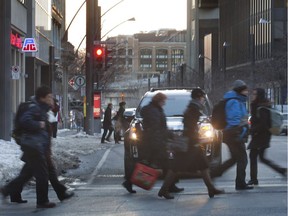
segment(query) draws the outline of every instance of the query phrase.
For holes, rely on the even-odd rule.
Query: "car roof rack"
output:
[[[196,88],[201,88],[199,87],[155,87],[157,88],[153,87],[150,89],[150,92],[153,92],[159,90],[192,90]]]

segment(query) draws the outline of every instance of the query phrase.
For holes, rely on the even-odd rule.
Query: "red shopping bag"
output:
[[[155,169],[141,163],[137,163],[133,172],[131,179],[130,179],[133,184],[146,190],[150,190],[152,188],[156,181],[159,175],[159,171]]]

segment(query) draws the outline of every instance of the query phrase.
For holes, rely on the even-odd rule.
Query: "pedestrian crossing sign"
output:
[[[24,43],[22,48],[22,52],[36,52],[38,51],[36,43],[34,38],[25,38]]]

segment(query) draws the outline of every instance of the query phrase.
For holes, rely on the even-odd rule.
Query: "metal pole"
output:
[[[180,69],[181,69],[180,73],[181,71],[181,85],[183,88],[184,84],[184,64],[181,64]]]
[[[168,71],[168,76],[167,74],[168,78],[167,77],[168,80],[168,87],[170,87],[171,83],[171,71]]]
[[[87,0],[86,11],[86,64],[86,112],[84,129],[87,134],[92,135],[93,135],[93,129],[94,127],[93,122],[94,124],[93,117],[93,78],[92,73],[93,73],[92,69],[93,45],[94,21],[94,0]]]
[[[67,125],[69,117],[68,112],[68,78],[67,80],[68,67],[66,63],[64,67],[63,78],[63,83],[62,81],[63,85],[63,114],[62,118],[63,122],[63,126],[64,128],[68,128],[68,123]]]
[[[224,86],[226,92],[226,47],[227,46],[223,45],[223,68],[224,82]]]
[[[55,74],[55,50],[54,46],[49,46],[49,76],[51,80],[50,79],[52,92],[53,94],[57,94],[55,92],[55,76],[54,78]]]
[[[249,39],[250,44],[251,54],[250,53],[251,57],[251,67],[252,65],[251,70],[251,88],[254,89],[254,75],[255,59],[255,36],[254,34],[250,34],[250,41]]]
[[[150,90],[151,86],[150,82],[150,78],[148,78],[148,92]]]
[[[83,6],[86,2],[86,0],[84,0],[84,1],[78,9],[77,11],[73,17],[65,31],[61,40],[63,41],[67,41],[68,40],[67,33],[68,35],[68,31],[72,23]]]
[[[10,43],[11,25],[11,0],[2,0],[0,3],[0,45],[1,49],[0,54],[0,72],[0,98],[2,102],[0,105],[0,138],[7,141],[11,141],[12,117],[12,113],[11,80],[11,69],[10,71],[11,63],[11,47]]]

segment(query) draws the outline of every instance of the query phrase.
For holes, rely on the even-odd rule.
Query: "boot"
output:
[[[201,172],[203,180],[208,190],[208,194],[211,199],[212,197],[213,199],[214,195],[223,194],[226,192],[223,190],[216,189],[213,183],[212,182],[209,172],[209,171],[207,168],[206,170],[202,170]]]
[[[178,193],[184,191],[184,188],[178,188],[175,183],[174,184],[173,183],[169,189],[169,192],[174,193]]]
[[[226,192],[223,190],[218,189],[214,187],[209,189],[208,190],[208,194],[210,198],[213,198],[215,194],[216,195],[223,194]]]
[[[132,183],[126,180],[126,181],[123,182],[122,185],[129,193],[136,193],[136,191],[132,189]]]
[[[173,196],[169,194],[169,190],[170,186],[174,183],[175,177],[175,175],[173,171],[169,170],[167,173],[162,186],[158,193],[159,198],[160,197],[163,197],[167,199],[174,199],[174,196]]]

